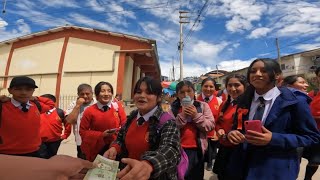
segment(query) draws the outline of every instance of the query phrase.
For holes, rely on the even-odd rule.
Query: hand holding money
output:
[[[129,158],[123,158],[121,161],[127,165],[124,169],[119,172],[117,176],[119,179],[134,180],[148,180],[153,170],[153,168],[151,164],[146,161],[141,161]]]
[[[93,163],[97,165],[97,167],[93,169],[89,170],[84,178],[84,180],[106,180],[104,179],[111,180],[116,180],[117,172],[118,172],[119,162],[117,161],[111,160],[104,157],[100,155],[97,155],[97,156]]]
[[[116,148],[112,147],[110,148],[105,152],[103,156],[109,159],[114,160],[115,160],[117,153]]]

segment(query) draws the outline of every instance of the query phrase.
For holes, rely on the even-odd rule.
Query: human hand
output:
[[[197,116],[197,110],[195,106],[193,105],[191,105],[183,108],[184,112],[185,115],[186,113],[186,115],[191,117],[192,119],[195,118],[196,114]]]
[[[223,137],[225,134],[225,133],[224,129],[219,129],[217,132],[217,137],[218,135],[219,139]]]
[[[245,137],[248,143],[259,146],[263,146],[269,144],[272,138],[272,132],[267,129],[263,126],[262,127],[262,133],[256,132],[257,131],[247,130]]]
[[[85,101],[85,99],[81,97],[79,97],[76,102],[77,107],[78,106],[81,106]]]
[[[112,160],[115,160],[116,158],[117,153],[116,148],[112,147],[108,149],[103,155],[105,157]]]
[[[234,130],[230,131],[227,135],[228,140],[232,143],[232,144],[237,145],[244,142],[245,141],[245,137],[240,131],[236,130]]]
[[[121,161],[126,164],[128,165],[116,175],[121,180],[134,180],[138,179],[141,180],[145,180],[149,179],[151,174],[153,170],[153,167],[146,161],[145,160],[141,161],[133,159],[127,158],[123,158]]]
[[[4,95],[0,95],[0,102],[5,102],[10,101],[10,98],[8,96]]]
[[[108,129],[103,132],[103,137],[109,137],[116,133],[116,130],[112,130]]]
[[[57,179],[83,179],[88,169],[91,169],[95,167],[93,163],[79,158],[75,158],[70,156],[64,155],[56,155],[49,159],[48,160],[51,165],[56,168],[57,175]]]

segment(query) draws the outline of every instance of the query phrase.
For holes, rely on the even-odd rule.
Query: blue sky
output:
[[[179,54],[177,50],[177,45],[179,41],[179,10],[189,10],[189,24],[184,25],[184,34],[189,36],[185,36],[184,61],[184,76],[198,76],[216,68],[230,71],[246,67],[252,60],[260,57],[265,58],[276,58],[277,54],[275,43],[275,38],[279,39],[281,55],[285,55],[313,49],[320,46],[320,0],[191,0],[7,0],[5,9],[6,13],[0,15],[0,41],[68,24],[101,29],[151,38],[157,41],[158,50],[162,74],[171,77],[170,70],[173,60],[176,67],[175,77],[179,77]],[[2,10],[5,1],[1,1],[0,6]]]

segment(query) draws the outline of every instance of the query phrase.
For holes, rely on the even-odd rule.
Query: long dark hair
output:
[[[297,81],[299,77],[300,77],[302,76],[292,75],[290,76],[288,76],[283,79],[282,85],[285,86],[292,85]]]
[[[225,80],[225,88],[227,88],[228,83],[231,78],[235,78],[239,80],[239,81],[244,87],[245,90],[248,85],[248,83],[246,77],[244,75],[236,74],[230,74],[232,75],[228,75]],[[227,99],[222,108],[221,111],[223,114],[226,111],[231,102],[231,97],[232,96],[228,95]]]
[[[276,75],[280,75],[282,73],[279,63],[274,60],[270,59],[266,58],[268,59],[257,59],[252,62],[248,68],[247,74],[247,78],[249,82],[250,85],[246,88],[245,92],[240,96],[238,98],[238,107],[241,108],[250,109],[251,104],[253,97],[255,89],[250,83],[250,74],[252,70],[252,66],[257,62],[260,61],[264,63],[264,68],[266,71],[269,77],[270,81],[270,83],[276,84],[277,78],[276,80]]]

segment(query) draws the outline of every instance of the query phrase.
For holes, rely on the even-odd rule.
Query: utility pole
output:
[[[6,12],[6,4],[7,0],[4,0],[3,8],[2,13],[5,14]]]
[[[280,50],[279,45],[278,38],[276,38],[276,45],[277,49],[278,61],[281,67],[281,63]]]
[[[183,45],[184,47],[183,42],[183,24],[189,23],[189,21],[185,21],[186,18],[190,18],[186,16],[185,15],[189,12],[187,11],[179,11],[179,17],[180,21],[179,19],[180,27],[180,40],[178,48],[179,51],[180,49],[180,81],[184,80],[183,79]]]
[[[175,81],[175,71],[174,62],[174,58],[172,56],[172,60],[173,70],[173,81]]]

